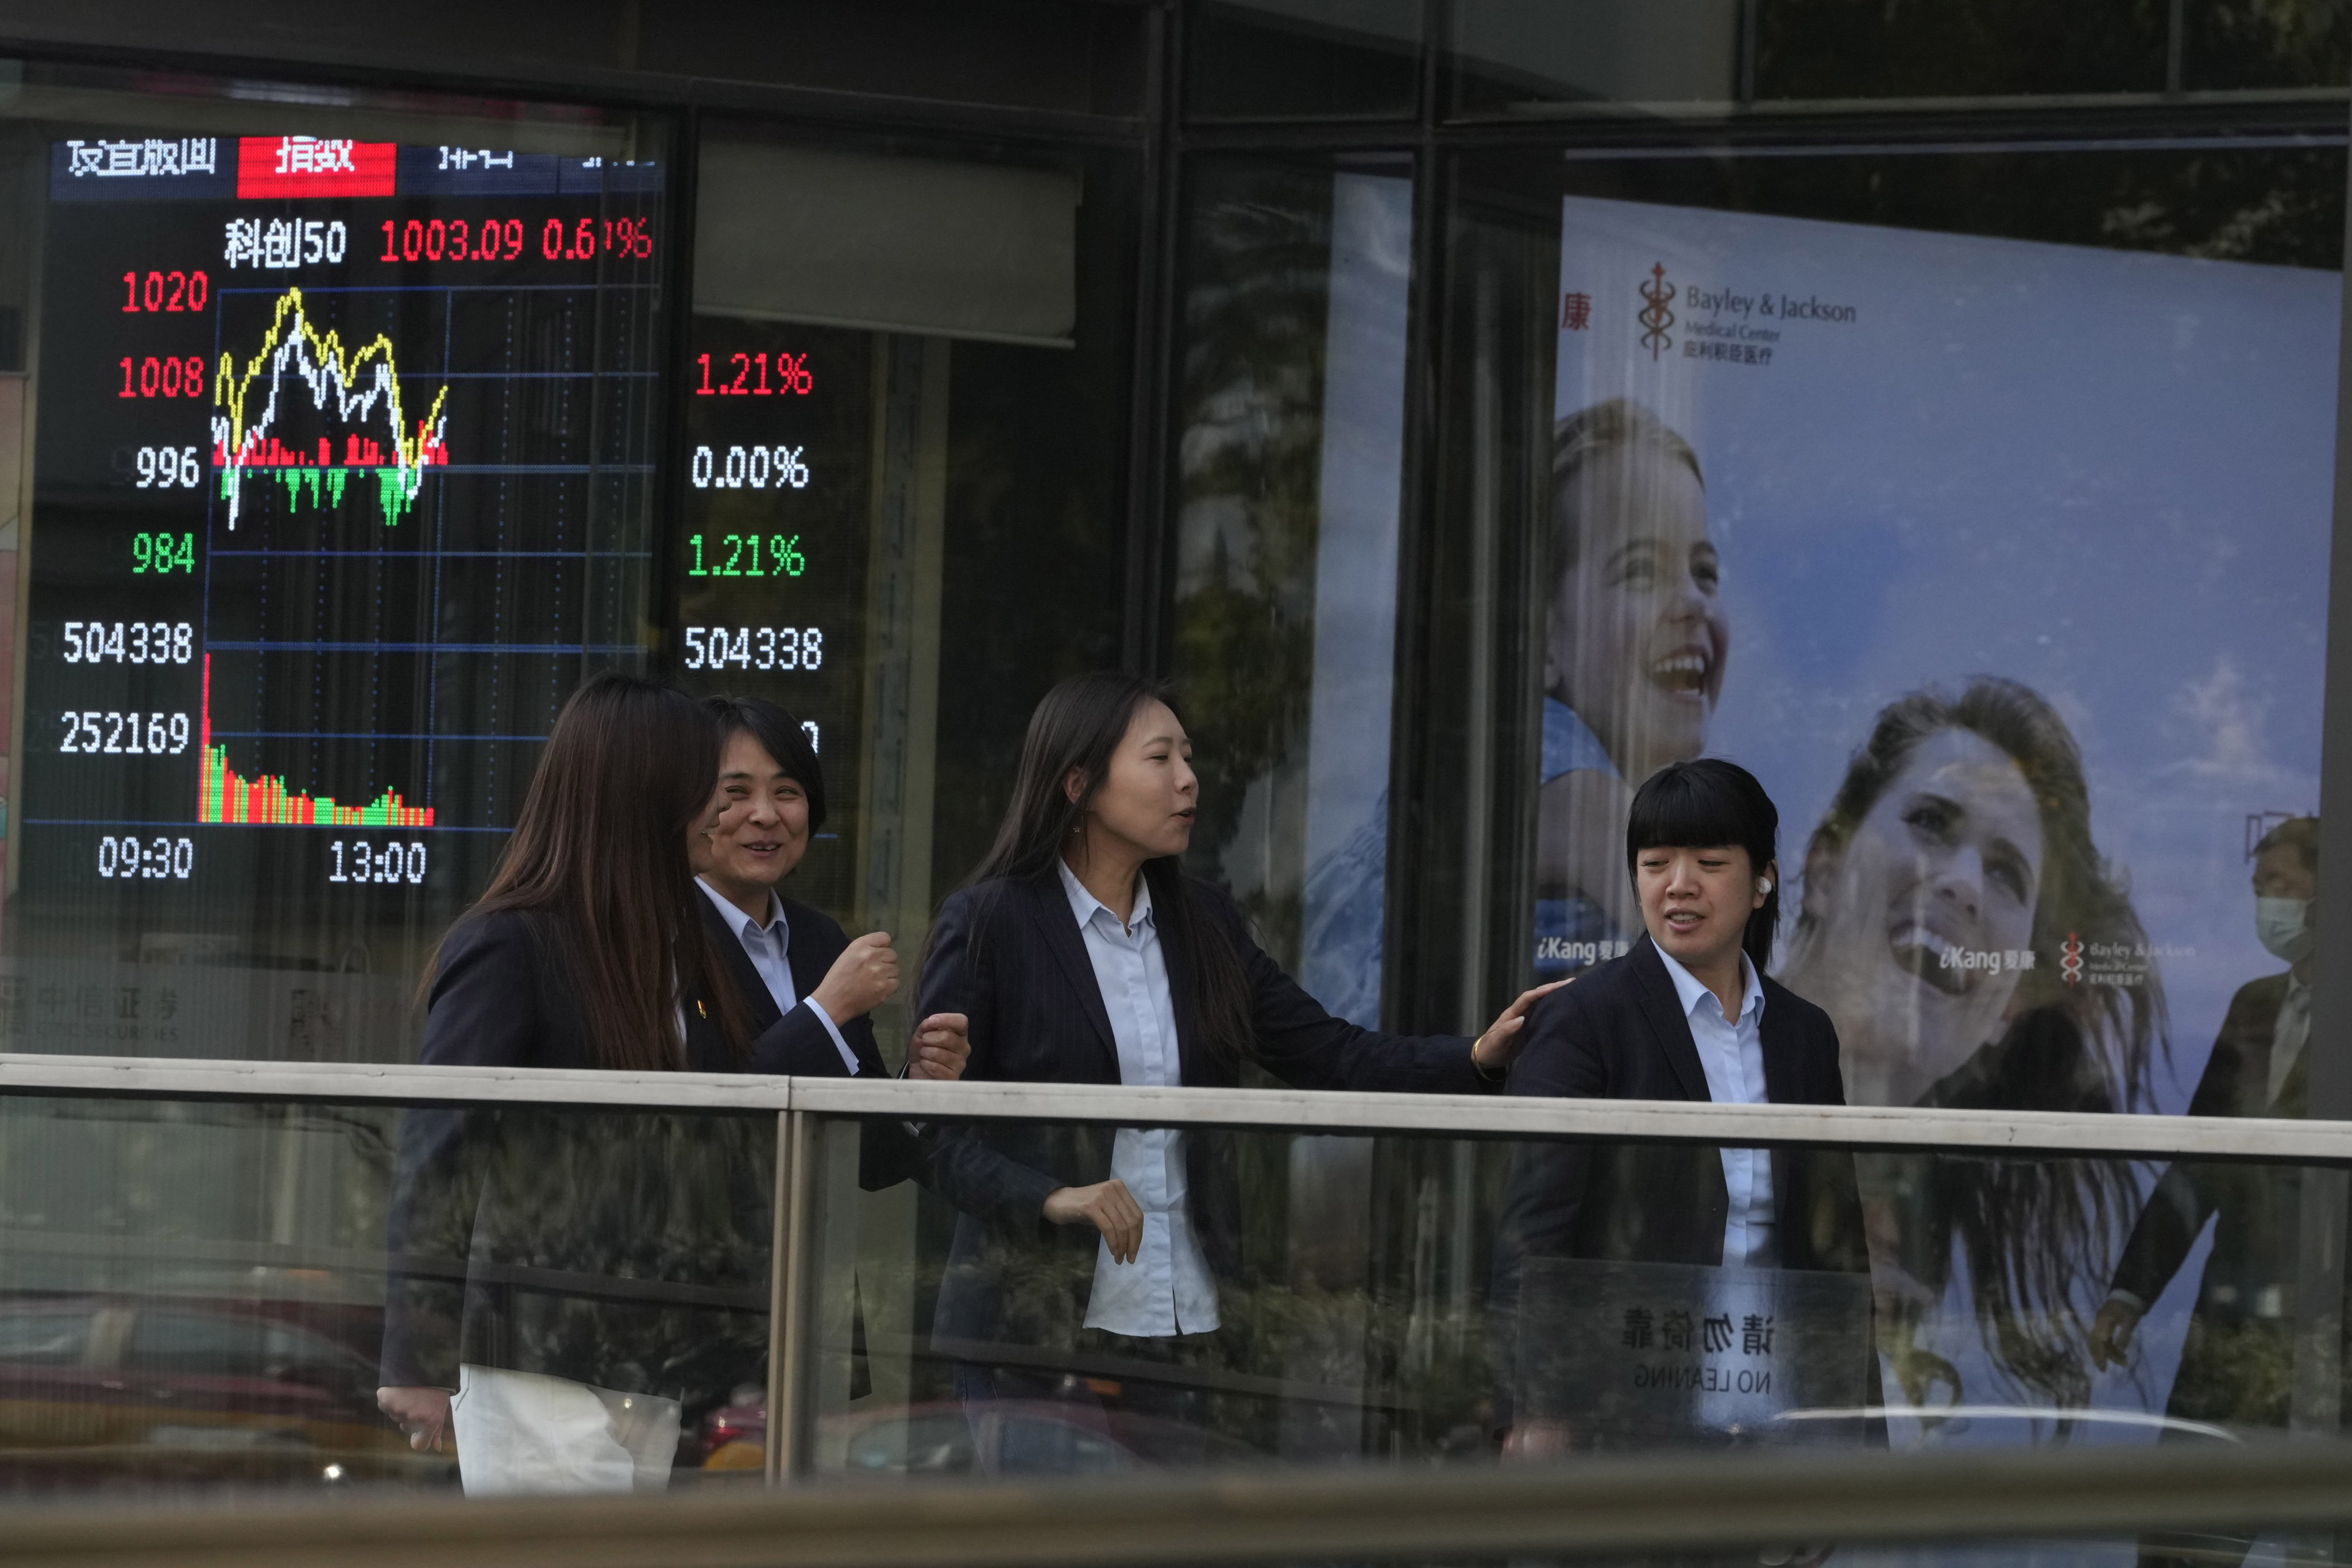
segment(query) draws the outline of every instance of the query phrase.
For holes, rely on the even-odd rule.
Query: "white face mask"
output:
[[[2256,927],[2259,941],[2266,951],[2293,965],[2310,956],[2316,942],[2310,915],[2312,900],[2273,898],[2256,898]]]

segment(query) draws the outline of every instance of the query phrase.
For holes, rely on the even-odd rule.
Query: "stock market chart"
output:
[[[267,964],[346,963],[323,948],[377,941],[385,920],[430,938],[484,882],[558,707],[588,671],[640,665],[646,638],[660,413],[662,169],[655,163],[297,136],[62,140],[51,148],[38,351],[23,753],[10,806],[21,814],[21,885],[11,947],[40,943],[25,914],[114,940],[119,958],[152,959],[192,945]],[[696,461],[745,483],[792,485],[808,465],[776,438],[757,452],[714,449]],[[745,627],[744,656],[820,664],[821,627]],[[753,544],[761,572],[784,571],[803,552],[769,531]]]

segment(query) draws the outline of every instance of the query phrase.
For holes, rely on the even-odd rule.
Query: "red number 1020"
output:
[[[133,270],[121,275],[126,289],[126,301],[122,309],[125,313],[199,311],[205,308],[209,293],[209,279],[204,271],[184,272],[177,269],[169,272],[149,271],[142,275]]]
[[[711,353],[696,356],[701,374],[696,395],[807,395],[813,391],[813,375],[806,364],[807,353],[793,354],[779,352],[772,354],[738,353],[721,357],[724,365],[714,384]],[[730,379],[726,373],[730,367],[733,373]]]

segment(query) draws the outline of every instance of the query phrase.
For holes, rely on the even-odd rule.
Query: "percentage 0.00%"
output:
[[[692,484],[698,489],[754,489],[806,488],[812,477],[803,457],[803,447],[779,446],[729,447],[722,459],[710,446],[698,446],[691,465]]]

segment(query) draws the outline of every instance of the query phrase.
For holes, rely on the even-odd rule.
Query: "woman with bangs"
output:
[[[1759,782],[1737,763],[1712,758],[1672,764],[1653,774],[1633,796],[1622,838],[1624,871],[1644,929],[1627,954],[1599,965],[1536,1005],[1507,1090],[1515,1096],[1763,1105],[1843,1105],[1838,1029],[1822,1007],[1767,974],[1779,918],[1778,811]],[[1612,1413],[1564,1405],[1563,1391],[1534,1369],[1559,1337],[1555,1320],[1574,1297],[1611,1288],[1586,1265],[1645,1265],[1632,1273],[1665,1303],[1696,1309],[1690,1277],[1656,1267],[1866,1275],[1869,1261],[1853,1159],[1842,1150],[1561,1140],[1523,1143],[1516,1152],[1498,1236],[1492,1301],[1499,1417],[1508,1455],[1536,1458],[1624,1440]],[[1871,1372],[1866,1287],[1856,1278],[1846,1292],[1853,1318],[1842,1404],[1863,1406]],[[1697,1396],[1679,1424],[1730,1436],[1737,1426]],[[1808,1333],[1836,1332],[1827,1322],[1806,1325]]]

